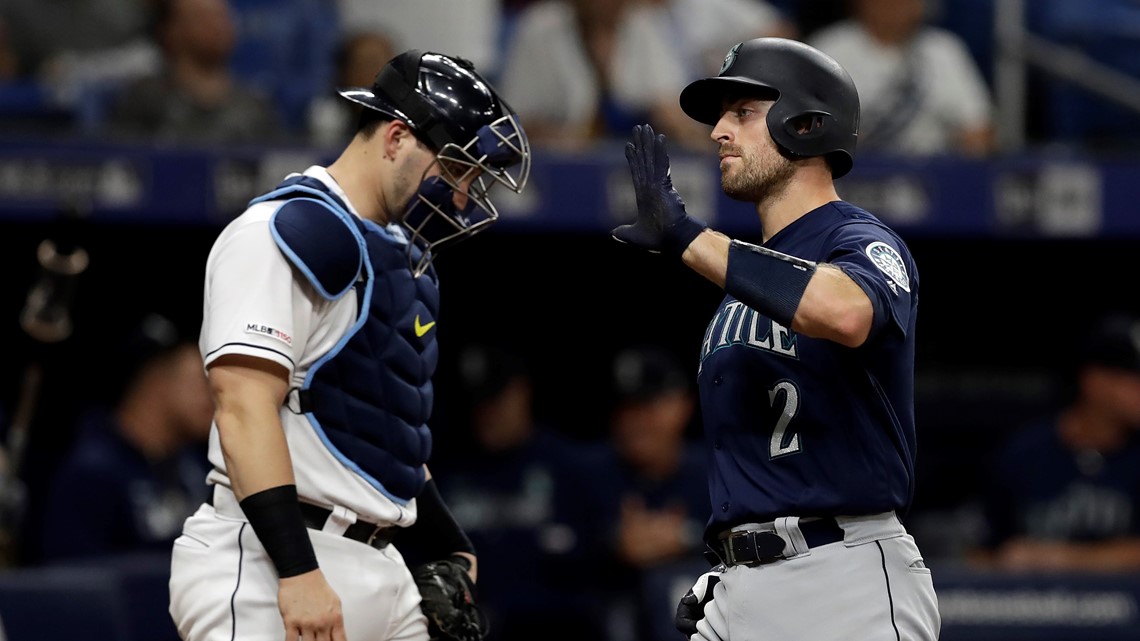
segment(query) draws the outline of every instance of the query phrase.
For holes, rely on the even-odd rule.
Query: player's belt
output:
[[[377,549],[382,549],[388,546],[394,538],[399,528],[395,526],[380,526],[372,523],[357,521],[346,528],[342,535],[353,540],[369,545]],[[332,514],[332,510],[307,503],[299,503],[304,523],[309,529],[323,530],[327,521]],[[215,500],[212,491],[207,497],[207,504],[215,506]]]
[[[394,526],[381,526],[371,523],[357,521],[344,530],[343,536],[366,544],[378,549],[382,549],[388,546],[394,538],[399,528]],[[331,514],[331,510],[307,503],[300,503],[301,511],[306,526],[311,529],[322,530]]]
[[[749,530],[733,532],[708,544],[718,561],[728,566],[741,565],[751,566],[767,564],[784,559],[785,540],[772,530]],[[844,531],[833,518],[822,518],[816,520],[799,522],[798,526],[809,549],[844,540]]]

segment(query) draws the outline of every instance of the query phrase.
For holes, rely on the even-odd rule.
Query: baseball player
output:
[[[983,499],[989,528],[982,547],[968,557],[986,568],[1006,571],[1133,572],[1140,570],[1140,315],[1109,313],[1095,320],[1077,343],[1073,360],[1066,364],[1063,380],[1051,412],[1010,429],[994,450],[984,478],[989,486]]]
[[[431,449],[432,376],[437,363],[438,281],[431,261],[440,247],[483,230],[498,218],[488,193],[495,184],[521,192],[529,174],[530,150],[516,116],[467,60],[413,49],[395,57],[382,68],[371,87],[344,89],[339,94],[363,107],[356,134],[333,163],[288,176],[276,189],[259,197],[220,233],[207,259],[200,347],[217,407],[210,440],[212,500],[189,518],[173,547],[170,613],[186,641],[243,640],[276,641],[479,639],[484,629],[473,604],[474,549],[439,496],[426,465]],[[411,546],[428,564],[409,570],[403,558]]]
[[[689,216],[671,182],[665,139],[647,126],[637,127],[625,149],[637,198],[637,221],[613,229],[615,239],[675,257],[726,291],[701,341],[698,377],[703,423],[712,463],[709,485],[712,511],[704,537],[718,565],[701,577],[677,607],[676,626],[692,639],[743,641],[766,639],[825,641],[855,639],[935,640],[941,622],[931,575],[899,516],[912,500],[915,441],[912,395],[919,273],[904,241],[873,215],[839,198],[832,181],[851,170],[859,122],[859,97],[848,75],[833,59],[798,41],[762,37],[731,48],[718,75],[691,83],[680,93],[680,105],[691,118],[709,125],[718,148],[724,193],[755,206],[764,240],[759,246],[734,240]]]

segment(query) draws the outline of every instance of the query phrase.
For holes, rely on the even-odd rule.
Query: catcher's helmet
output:
[[[406,123],[417,136],[436,151],[441,174],[424,181],[401,221],[410,230],[413,242],[424,251],[412,266],[417,276],[424,272],[441,246],[469,237],[497,220],[498,213],[487,194],[494,184],[501,184],[517,194],[524,188],[530,172],[530,147],[517,115],[468,60],[439,53],[410,50],[393,57],[378,73],[371,87],[342,88],[338,94],[349,100]],[[461,211],[453,205],[453,192],[467,196],[467,205]]]
[[[780,38],[758,38],[737,44],[728,52],[718,76],[693,81],[680,94],[680,106],[692,119],[715,126],[723,111],[723,99],[732,96],[753,96],[775,100],[767,116],[770,134],[783,154],[793,158],[827,156],[834,178],[844,176],[852,167],[860,116],[860,103],[856,87],[845,69],[824,53],[799,41]],[[800,132],[804,117],[810,118],[811,126]]]

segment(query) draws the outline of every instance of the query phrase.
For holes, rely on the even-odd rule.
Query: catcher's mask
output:
[[[410,233],[409,264],[415,276],[423,275],[440,249],[485,229],[499,218],[488,192],[497,183],[518,194],[524,189],[530,170],[530,147],[517,115],[467,60],[438,53],[409,50],[391,59],[377,75],[371,88],[345,88],[338,92],[347,99],[406,123],[420,139],[437,151],[435,161],[424,174],[439,173],[425,179],[400,220]],[[422,250],[417,259],[410,249],[414,246]],[[455,206],[456,196],[461,195],[462,208]]]

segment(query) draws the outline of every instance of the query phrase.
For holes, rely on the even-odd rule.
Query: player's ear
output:
[[[383,135],[382,137],[385,159],[395,159],[401,147],[409,144],[413,145],[417,144],[415,137],[410,128],[404,122],[397,120],[393,120],[386,123],[382,130]]]

